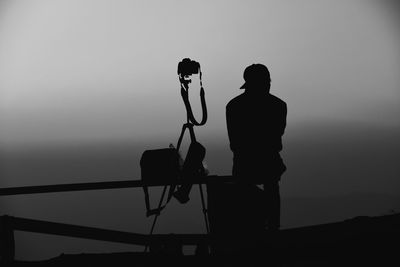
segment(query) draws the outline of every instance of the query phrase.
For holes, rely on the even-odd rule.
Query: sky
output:
[[[198,139],[207,149],[206,161],[211,174],[230,175],[232,162],[225,122],[225,106],[229,100],[242,92],[239,88],[243,83],[243,71],[249,64],[262,63],[269,68],[272,80],[271,93],[285,100],[288,106],[288,121],[282,155],[289,169],[282,178],[281,189],[283,197],[319,197],[361,194],[382,194],[398,196],[400,190],[398,159],[400,155],[400,49],[400,5],[395,1],[347,1],[317,0],[295,1],[152,1],[58,0],[22,1],[2,0],[0,4],[0,187],[78,182],[140,179],[139,159],[144,150],[166,147],[171,143],[175,144],[186,116],[176,71],[178,62],[187,56],[201,63],[209,115],[207,125],[195,128]],[[1,198],[0,207],[6,213],[18,216],[146,232],[148,221],[124,214],[128,208],[144,215],[142,193],[121,190],[110,192],[71,193]],[[191,96],[197,116],[199,115],[198,85],[193,84]],[[36,254],[30,242],[19,250],[31,256]],[[296,218],[288,213],[285,223],[289,226],[296,226]],[[358,215],[355,211],[344,212],[331,220]],[[389,204],[371,213],[383,212],[400,207]],[[166,231],[172,231],[174,222],[167,214]],[[190,221],[191,229],[203,230],[199,223]],[[111,217],[106,215],[116,211],[108,203],[113,203],[121,209]],[[79,197],[85,198],[87,205],[77,207]],[[180,212],[177,206],[170,211],[171,215]],[[329,220],[325,215],[321,215],[318,222]],[[185,213],[193,215],[193,211],[186,207]]]

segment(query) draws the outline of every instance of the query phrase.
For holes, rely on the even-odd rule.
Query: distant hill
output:
[[[283,198],[282,203],[282,228],[288,228],[327,223],[344,220],[362,215],[365,216],[378,216],[391,214],[400,212],[400,195],[369,194],[356,193],[339,196],[315,197],[293,197]]]

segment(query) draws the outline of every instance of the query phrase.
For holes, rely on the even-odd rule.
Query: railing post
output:
[[[15,253],[15,249],[14,230],[12,226],[12,217],[5,215],[1,216],[0,217],[0,263],[8,263],[14,261]]]

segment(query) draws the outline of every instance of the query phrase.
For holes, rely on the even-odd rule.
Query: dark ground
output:
[[[264,233],[251,249],[242,247],[243,248],[228,254],[220,254],[199,256],[195,255],[185,256],[165,252],[152,253],[130,252],[123,253],[62,255],[45,261],[33,262],[25,262],[17,261],[7,265],[12,266],[46,266],[72,266],[76,265],[91,266],[157,266],[162,265],[187,266],[297,266],[399,266],[400,262],[397,245],[400,238],[400,214],[395,214],[376,217],[358,217],[341,222],[282,230],[278,234]],[[1,266],[7,266],[4,262]]]

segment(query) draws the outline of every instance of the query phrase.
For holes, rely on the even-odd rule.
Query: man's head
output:
[[[245,83],[239,88],[241,89],[262,91],[266,90],[268,93],[270,89],[271,78],[270,80],[270,74],[268,69],[265,65],[261,64],[252,64],[245,69],[243,76]]]

